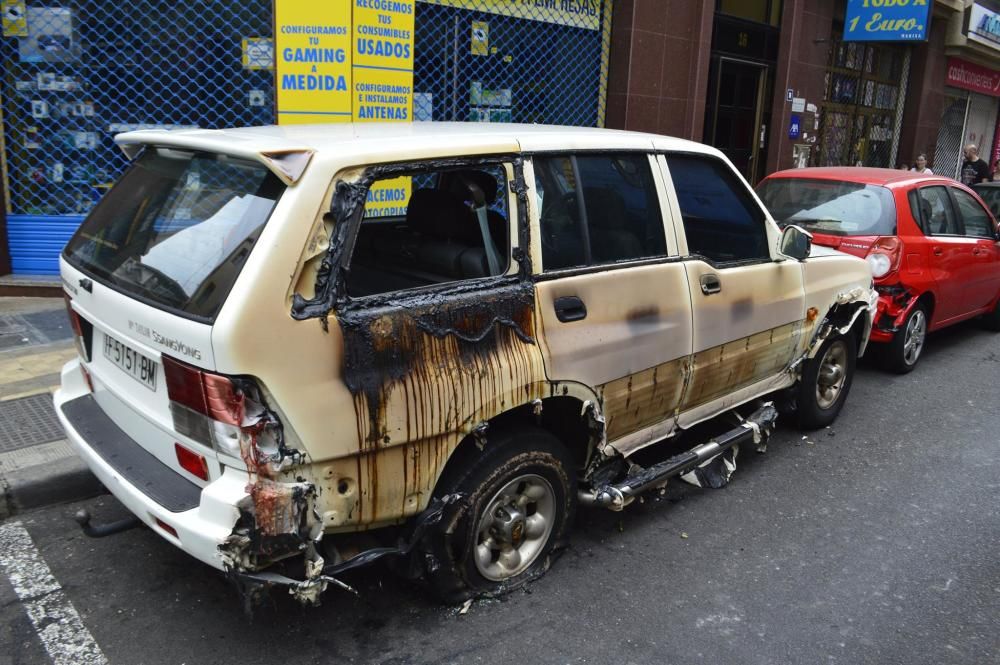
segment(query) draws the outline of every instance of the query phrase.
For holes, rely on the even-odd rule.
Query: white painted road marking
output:
[[[42,643],[55,665],[107,665],[108,661],[79,616],[32,541],[30,535],[20,522],[0,524],[0,563],[27,612]]]

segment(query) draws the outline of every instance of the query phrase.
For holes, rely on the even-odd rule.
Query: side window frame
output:
[[[534,194],[530,195],[531,229],[536,241],[531,244],[532,257],[536,261],[534,278],[541,280],[648,265],[676,262],[681,258],[674,233],[673,210],[669,205],[665,190],[665,180],[656,154],[651,150],[624,149],[613,149],[558,151],[547,150],[525,154],[531,176],[531,188],[535,188],[540,178],[536,162],[537,158],[568,158],[572,166],[574,180],[579,183],[581,179],[577,158],[610,155],[638,155],[644,157],[655,196],[655,209],[660,218],[660,229],[663,234],[665,254],[606,263],[594,264],[590,244],[590,232],[583,187],[576,187],[575,198],[580,221],[581,242],[584,246],[586,265],[572,267],[546,269],[542,252],[541,233],[541,209],[537,207]]]
[[[920,192],[934,188],[939,188],[944,190],[946,194],[943,200],[947,202],[958,231],[957,233],[935,233],[930,227],[930,220],[925,220],[922,208],[920,211],[920,218],[917,225],[926,237],[955,238],[964,237],[964,224],[957,210],[957,205],[950,191],[951,187],[943,183],[934,183],[917,188],[918,206],[920,198]]]
[[[470,157],[461,156],[429,158],[367,166],[361,165],[339,169],[331,185],[332,196],[327,211],[321,213],[322,221],[333,223],[333,229],[316,278],[315,295],[308,299],[297,292],[293,294],[291,314],[294,319],[323,318],[334,310],[380,306],[389,295],[399,299],[419,297],[430,292],[453,289],[458,284],[475,284],[485,289],[501,284],[528,281],[533,271],[529,250],[529,222],[523,155],[515,153]],[[506,194],[515,205],[509,205],[508,234],[510,239],[508,271],[498,275],[436,283],[371,295],[351,296],[347,293],[345,271],[349,267],[363,218],[367,193],[375,181],[408,175],[477,166],[493,166],[503,168],[508,174]]]
[[[656,153],[661,157],[666,191],[672,211],[672,217],[675,221],[674,230],[681,255],[684,260],[696,259],[701,260],[718,269],[770,263],[777,259],[776,250],[777,237],[773,237],[771,226],[768,222],[770,215],[753,190],[739,173],[723,160],[713,155],[700,152],[677,150],[667,150]],[[674,181],[669,169],[669,158],[676,155],[696,158],[715,163],[733,176],[740,187],[738,193],[750,207],[762,228],[768,257],[727,261],[719,261],[697,253],[692,253],[689,246],[682,212]]]
[[[996,239],[996,228],[991,213],[973,197],[959,187],[949,186],[949,197],[952,203],[952,207],[955,212],[961,234],[961,237],[983,239]],[[965,223],[965,215],[961,213],[961,209],[956,192],[960,192],[969,197],[972,203],[977,206],[985,214],[988,221],[993,230],[993,234],[984,236],[978,235],[973,235],[969,233]]]

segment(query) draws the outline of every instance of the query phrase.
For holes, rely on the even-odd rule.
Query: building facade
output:
[[[849,0],[616,0],[614,6],[607,125],[681,136],[716,145],[754,182],[772,171],[798,166],[859,165],[893,168],[914,163],[917,154],[925,154],[937,172],[954,177],[962,161],[962,146],[974,142],[991,165],[1000,159],[996,128],[1000,82],[1000,3],[983,0],[917,0],[895,4],[927,12],[926,38],[912,41],[845,41]]]
[[[414,120],[504,121],[617,127],[679,136],[718,146],[753,183],[776,169],[817,165],[860,165],[896,168],[925,153],[935,172],[956,176],[963,144],[976,143],[991,164],[1000,160],[997,119],[1000,84],[1000,2],[993,0],[908,0],[906,12],[924,10],[927,19],[900,26],[919,27],[923,40],[858,41],[850,37],[869,24],[870,15],[860,26],[852,7],[866,0],[415,0],[413,46],[413,116]],[[136,127],[212,127],[266,124],[275,120],[271,0],[195,0],[184,4],[162,0],[1,0],[5,17],[0,48],[0,146],[4,218],[0,220],[0,272],[54,274],[60,249],[85,214],[128,163],[113,145],[113,134]]]

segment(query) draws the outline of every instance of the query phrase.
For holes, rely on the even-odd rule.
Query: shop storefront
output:
[[[1000,92],[1000,72],[959,58],[950,58],[948,62],[945,92],[946,100],[937,140],[934,161],[935,173],[957,178],[963,159],[963,146],[975,143],[983,158],[991,162],[990,151],[994,142],[998,111],[998,96]]]
[[[948,57],[943,83],[945,99],[935,149],[934,172],[952,177],[958,177],[963,157],[963,146],[970,144],[978,145],[981,157],[992,164],[998,160],[990,155],[995,140],[1000,93],[1000,14],[984,3],[968,3],[964,12],[954,14],[950,17],[948,34],[945,43],[945,53]]]
[[[87,212],[128,164],[111,140],[114,134],[134,128],[214,127],[268,124],[275,121],[271,1],[201,0],[181,3],[156,0],[0,0],[4,17],[0,53],[1,166],[6,205],[10,258],[15,273],[55,274],[59,250]],[[414,120],[509,121],[591,126],[604,124],[610,42],[611,0],[580,0],[556,3],[516,3],[505,0],[416,0],[413,73]]]
[[[811,160],[812,165],[855,165],[895,169],[899,152],[899,140],[903,114],[906,103],[913,45],[925,42],[930,31],[930,3],[920,2],[869,3],[865,1],[849,0],[843,6],[843,14],[838,16],[831,35],[829,57],[824,79],[824,93],[820,108],[818,149]]]

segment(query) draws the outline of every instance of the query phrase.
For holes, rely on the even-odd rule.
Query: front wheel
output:
[[[856,365],[857,347],[852,334],[833,336],[824,341],[817,353],[804,368],[799,384],[796,398],[797,406],[796,410],[799,427],[803,429],[815,429],[829,425],[835,420],[843,407],[851,387]]]
[[[441,521],[425,539],[424,560],[427,580],[435,593],[445,602],[456,603],[483,593],[507,592],[539,576],[547,570],[549,555],[555,545],[563,539],[570,524],[576,501],[576,477],[572,460],[562,443],[548,432],[534,428],[524,428],[496,434],[488,440],[484,452],[435,492],[440,496],[456,493],[463,497],[447,511]]]
[[[903,374],[910,372],[915,368],[920,357],[925,344],[928,327],[928,321],[926,309],[922,303],[918,303],[910,312],[886,349],[885,361],[888,368],[896,373]]]

